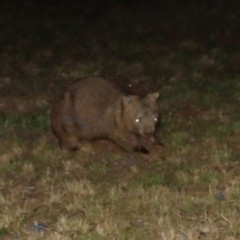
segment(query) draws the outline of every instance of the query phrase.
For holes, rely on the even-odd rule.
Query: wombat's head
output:
[[[122,104],[123,108],[122,117],[122,121],[125,126],[128,130],[129,131],[136,134],[140,136],[152,136],[155,131],[156,125],[158,121],[159,111],[157,100],[159,96],[158,92],[154,93],[150,93],[144,97],[136,96],[137,95],[123,96],[122,99]]]

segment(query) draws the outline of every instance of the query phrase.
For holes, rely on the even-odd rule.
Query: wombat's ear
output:
[[[130,103],[138,100],[138,96],[134,95],[130,95],[128,96],[122,96],[122,100],[123,104],[129,104]]]
[[[159,96],[159,92],[156,92],[152,94],[156,100]]]
[[[159,92],[154,92],[156,93],[151,93],[147,95],[151,100],[155,101],[159,96]]]
[[[126,104],[130,102],[130,97],[128,96],[122,96],[123,103]]]

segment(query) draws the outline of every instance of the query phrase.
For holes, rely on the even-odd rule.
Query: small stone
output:
[[[42,222],[36,222],[38,221],[34,222],[35,223],[30,225],[30,229],[34,232],[39,233],[44,233],[47,228],[47,225]]]
[[[138,162],[138,160],[132,157],[128,158],[125,162],[125,164],[129,165],[130,166],[131,166]]]
[[[142,225],[142,221],[139,219],[136,220],[132,223],[136,226],[140,227]]]
[[[199,226],[199,231],[200,235],[205,236],[209,233],[210,229],[209,231],[209,226],[203,221],[202,221]]]
[[[188,238],[186,234],[182,234],[181,236],[181,240],[187,240]]]
[[[29,191],[32,191],[36,188],[33,186],[28,186],[25,188]]]
[[[224,194],[221,192],[219,192],[215,194],[215,198],[220,201],[223,201],[224,199]]]
[[[19,240],[19,236],[18,235],[14,235],[13,238],[13,240]]]

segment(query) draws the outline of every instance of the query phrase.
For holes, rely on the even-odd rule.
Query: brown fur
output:
[[[65,92],[64,97],[53,109],[50,116],[52,129],[59,141],[61,148],[69,150],[77,149],[78,141],[85,140],[107,139],[113,142],[126,151],[135,151],[143,148],[147,149],[151,143],[150,139],[154,139],[155,128],[158,116],[158,107],[157,100],[159,93],[151,93],[143,97],[135,95],[126,96],[117,88],[109,82],[101,78],[89,78],[80,81],[74,84]]]

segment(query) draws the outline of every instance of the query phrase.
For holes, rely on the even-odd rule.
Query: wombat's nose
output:
[[[145,129],[145,134],[153,134],[155,130],[155,127],[154,126],[150,126]]]
[[[153,134],[155,130],[156,129],[152,127],[148,127],[144,129],[140,129],[139,134],[142,136],[148,136],[149,134],[149,136],[153,135]]]

